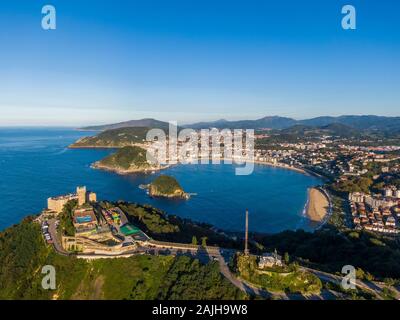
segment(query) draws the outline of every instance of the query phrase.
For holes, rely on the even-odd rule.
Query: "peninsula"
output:
[[[124,128],[111,129],[101,132],[97,135],[85,137],[81,138],[69,146],[69,148],[121,148],[127,146],[140,145],[144,143],[147,132],[152,128],[144,127],[126,127]]]

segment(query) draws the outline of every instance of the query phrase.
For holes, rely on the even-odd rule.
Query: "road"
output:
[[[57,252],[62,255],[69,255],[69,253],[62,247],[59,235],[57,231],[56,222],[55,218],[48,220],[49,230],[48,230],[50,235],[53,240],[53,246],[56,251]]]
[[[79,254],[78,257],[90,259],[114,257],[122,257],[140,254],[185,256],[189,256],[195,258],[204,263],[211,261],[218,261],[221,274],[235,286],[250,295],[266,298],[292,300],[303,300],[305,299],[318,300],[338,298],[342,297],[333,291],[324,290],[318,295],[312,295],[306,296],[299,294],[291,294],[270,292],[259,288],[245,281],[234,276],[230,270],[228,264],[231,258],[236,252],[236,250],[223,248],[194,246],[176,243],[165,243],[164,246],[162,242],[154,241],[150,241],[150,244],[146,246],[140,246],[132,250],[117,255],[109,254]],[[369,282],[357,280],[356,285],[359,288],[372,293],[376,295],[378,299],[383,299],[382,295],[382,291],[386,284],[375,282]],[[300,267],[302,270],[310,272],[317,276],[321,281],[334,283],[340,285],[343,278],[337,275],[305,267]],[[49,232],[53,240],[53,247],[59,254],[66,255],[70,254],[62,248],[60,240],[55,224],[55,218],[49,221]],[[397,299],[400,299],[400,291],[392,287],[391,288],[395,293]]]
[[[356,287],[365,291],[372,293],[379,299],[383,300],[382,292],[385,287],[388,287],[383,283],[375,281],[364,281],[357,279],[356,282]],[[300,267],[304,270],[312,273],[318,277],[321,281],[335,283],[341,285],[343,277],[318,270],[308,268],[304,267]],[[400,292],[397,288],[391,287],[390,289],[394,292],[396,299],[399,300],[400,298]]]

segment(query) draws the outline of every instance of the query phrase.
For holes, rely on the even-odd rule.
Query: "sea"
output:
[[[86,186],[90,190],[96,192],[99,200],[122,200],[144,204],[149,204],[162,210],[169,214],[173,214],[196,221],[209,223],[222,230],[240,232],[244,230],[245,220],[245,210],[249,209],[249,231],[265,233],[275,233],[286,230],[304,229],[310,231],[317,227],[304,216],[308,188],[321,184],[321,179],[291,170],[262,165],[255,165],[254,172],[247,176],[235,176],[235,166],[228,164],[194,164],[178,165],[153,174],[142,174],[122,175],[90,168],[91,164],[115,151],[111,149],[67,149],[69,145],[81,137],[96,134],[96,132],[80,131],[68,128],[0,128],[0,231],[16,223],[28,215],[37,214],[46,207],[48,197],[74,192],[77,186]],[[188,200],[155,199],[148,196],[145,190],[138,188],[142,184],[148,184],[160,174],[166,174],[175,177],[186,192],[195,194]]]

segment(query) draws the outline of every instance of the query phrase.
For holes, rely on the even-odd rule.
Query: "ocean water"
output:
[[[77,185],[85,185],[91,190],[97,193],[98,199],[111,200],[123,200],[150,204],[167,212],[198,221],[210,223],[220,228],[231,231],[243,231],[245,208],[249,209],[249,230],[270,233],[299,228],[310,230],[316,227],[302,214],[307,200],[307,188],[322,183],[319,179],[289,170],[260,165],[256,165],[253,174],[246,176],[236,176],[233,165],[181,165],[172,167],[162,172],[178,179],[185,191],[197,194],[187,201],[177,200],[153,199],[147,196],[144,190],[139,189],[139,185],[151,182],[159,173],[147,175],[141,174],[123,176],[90,168],[90,164],[109,154],[113,150],[83,149],[67,149],[68,145],[83,136],[92,135],[92,132],[82,132],[70,129],[54,128],[39,129],[35,128],[0,128],[0,230],[18,222],[26,215],[39,213],[45,206],[48,197],[74,192]]]

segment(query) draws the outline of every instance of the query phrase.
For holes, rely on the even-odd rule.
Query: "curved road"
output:
[[[236,278],[231,272],[227,264],[230,259],[237,250],[214,247],[201,248],[203,247],[176,243],[166,243],[155,241],[150,241],[150,245],[146,246],[142,246],[126,252],[122,254],[78,254],[78,258],[92,259],[130,256],[136,254],[171,255],[188,255],[203,262],[207,262],[211,260],[218,260],[221,274],[225,276],[236,287],[250,295],[256,295],[267,299],[272,298],[297,300],[310,299],[317,299],[319,300],[333,298],[341,298],[342,296],[327,290],[323,290],[320,295],[314,295],[306,296],[299,294],[274,293],[259,288],[241,279]],[[359,288],[372,293],[379,299],[384,299],[381,295],[382,291],[386,286],[382,283],[376,282],[368,282],[357,280],[356,285]],[[317,276],[321,281],[334,283],[340,285],[342,281],[342,277],[314,269],[305,267],[301,267],[302,270],[310,272]],[[66,255],[71,255],[62,248],[55,224],[55,219],[49,220],[49,232],[53,240],[53,247],[59,254]],[[400,299],[400,292],[396,289],[392,287],[397,299]]]

